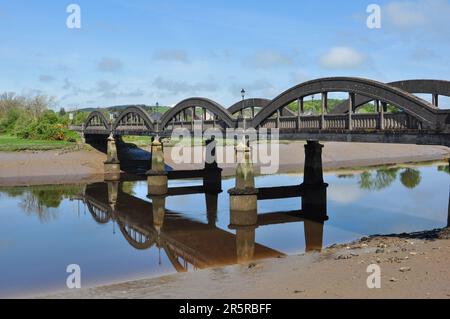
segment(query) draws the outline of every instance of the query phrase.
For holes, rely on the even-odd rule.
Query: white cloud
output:
[[[43,74],[39,76],[39,81],[43,83],[47,83],[52,82],[55,80],[55,77],[51,76],[52,75]]]
[[[218,87],[213,81],[205,82],[195,82],[193,83],[185,81],[178,81],[174,80],[166,79],[162,77],[158,77],[153,81],[153,85],[158,89],[166,92],[172,94],[197,94],[203,91],[212,92],[217,91]]]
[[[187,52],[183,50],[159,50],[153,53],[153,60],[159,61],[174,62],[189,63],[190,61]]]
[[[364,192],[356,185],[335,184],[329,186],[328,193],[328,198],[332,201],[342,204],[349,204],[353,203],[357,201],[364,196]]]
[[[355,69],[359,67],[366,61],[366,57],[361,53],[350,47],[340,46],[331,48],[327,53],[323,55],[320,59],[321,66],[327,69]]]
[[[119,59],[105,57],[101,59],[97,65],[98,70],[102,71],[103,72],[114,72],[120,70],[123,66],[123,62]]]
[[[446,0],[419,0],[415,1],[394,1],[388,4],[383,8],[382,13],[386,13],[385,17],[389,26],[399,30],[410,31],[413,29],[426,29],[426,30],[440,33],[444,32],[448,32],[448,19],[450,15],[450,3]]]
[[[264,51],[260,51],[247,58],[244,62],[245,65],[249,65],[256,68],[266,69],[276,67],[293,65],[294,61],[293,56],[270,50],[266,50]]]

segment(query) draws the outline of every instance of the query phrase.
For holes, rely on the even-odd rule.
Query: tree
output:
[[[59,111],[59,115],[61,116],[65,116],[66,114],[65,108],[63,107],[61,107]]]
[[[402,184],[406,187],[410,189],[412,189],[419,185],[421,181],[421,175],[420,171],[410,168],[406,168],[400,175],[400,180]]]

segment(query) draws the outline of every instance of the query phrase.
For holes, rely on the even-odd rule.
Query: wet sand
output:
[[[17,152],[0,152],[0,186],[11,186],[55,184],[102,181],[103,177],[103,163],[106,159],[106,155],[96,150],[65,151]],[[338,142],[326,142],[323,151],[323,161],[324,169],[333,169],[346,168],[425,161],[444,160],[450,157],[450,148],[443,146],[428,146],[396,144],[349,143]],[[279,173],[302,171],[304,163],[304,142],[297,141],[286,144],[280,144]],[[176,169],[189,169],[202,168],[204,164],[174,164],[171,158],[171,148],[167,147],[165,151],[166,164]],[[234,164],[219,164],[223,169],[224,176],[234,175]],[[259,166],[255,164],[255,173],[259,173]]]
[[[319,253],[311,253],[241,265],[176,274],[152,279],[128,282],[88,289],[83,289],[45,296],[45,298],[202,298],[263,298],[267,299],[280,298],[444,298],[450,298],[450,229],[389,236],[373,236],[348,244],[332,246]],[[369,274],[366,267],[371,264],[379,265],[381,272],[381,288],[369,289],[366,283]]]

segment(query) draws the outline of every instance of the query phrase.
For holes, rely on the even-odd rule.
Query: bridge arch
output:
[[[392,86],[412,94],[431,94],[450,97],[450,81],[439,80],[417,79],[411,80],[405,80],[387,83],[387,85]],[[355,98],[355,105],[354,110],[370,102],[374,99],[366,96],[358,95]],[[333,109],[331,113],[336,114],[344,113],[348,112],[348,105],[349,101],[347,100],[339,104]]]
[[[168,111],[161,117],[160,128],[164,129],[174,117],[184,110],[194,107],[199,107],[204,108],[212,113],[217,116],[219,120],[223,121],[228,127],[234,127],[235,123],[235,119],[230,112],[218,103],[209,99],[205,98],[198,97],[194,97],[183,100],[173,107]]]
[[[109,222],[111,218],[109,212],[102,209],[98,208],[94,205],[87,201],[86,204],[88,208],[88,210],[95,221],[99,224],[105,224]]]
[[[421,122],[424,128],[434,128],[436,121],[436,109],[429,103],[412,94],[380,82],[361,78],[347,77],[335,77],[331,78],[323,78],[302,83],[287,90],[274,99],[262,110],[258,113],[252,121],[252,126],[256,128],[278,110],[299,98],[315,94],[330,92],[345,92],[358,94],[383,101],[398,107]]]
[[[130,106],[123,110],[119,115],[113,124],[112,129],[115,130],[123,124],[126,125],[131,123],[127,122],[130,115],[135,116],[137,120],[141,119],[143,123],[147,128],[148,129],[153,130],[154,126],[153,120],[151,119],[149,115],[142,107],[136,106]],[[139,124],[141,123],[137,123],[135,124]]]
[[[229,113],[234,115],[242,109],[242,110],[247,109],[253,107],[258,108],[262,108],[269,104],[271,100],[262,98],[250,98],[242,101],[242,100],[235,103],[231,106],[228,109]]]
[[[151,248],[152,246],[156,244],[156,239],[154,235],[152,233],[150,236],[143,233],[135,229],[134,228],[123,223],[118,221],[119,228],[122,234],[129,244],[134,248],[139,250],[143,250]],[[136,234],[140,235],[139,239],[134,236]]]
[[[88,116],[85,121],[84,126],[85,129],[102,127],[108,130],[110,129],[110,126],[108,121],[103,113],[99,111],[92,111]]]
[[[268,105],[271,101],[270,99],[260,98],[250,98],[243,101],[242,100],[235,103],[227,109],[233,116],[241,110],[245,110],[253,107],[256,108],[262,109]],[[292,111],[286,107],[282,109],[281,115],[284,116],[295,116],[296,114]]]

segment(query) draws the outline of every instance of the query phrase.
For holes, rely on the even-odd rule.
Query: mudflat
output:
[[[63,151],[15,152],[0,152],[0,186],[10,186],[56,184],[100,181],[103,177],[103,163],[106,159],[106,155],[96,150]],[[323,150],[323,163],[324,169],[334,169],[425,161],[442,160],[450,158],[450,148],[443,146],[361,143],[325,142]],[[287,143],[279,144],[279,172],[283,173],[287,172],[302,171],[304,163],[304,141],[294,141]],[[188,169],[201,168],[204,164],[175,164],[171,155],[171,148],[167,147],[164,152],[166,164],[176,169]],[[234,175],[234,164],[223,164],[219,162],[219,166],[224,168],[223,174],[227,176]],[[259,165],[255,163],[255,171],[259,174]],[[230,146],[224,152],[233,151]]]
[[[253,263],[172,275],[145,280],[133,281],[87,289],[73,290],[45,296],[46,298],[205,298],[320,298],[450,298],[450,229],[385,236],[372,236],[347,244],[332,246],[319,252],[262,261]],[[368,272],[368,266],[374,264],[379,266],[381,278],[380,288],[368,288],[367,281],[372,272]]]

